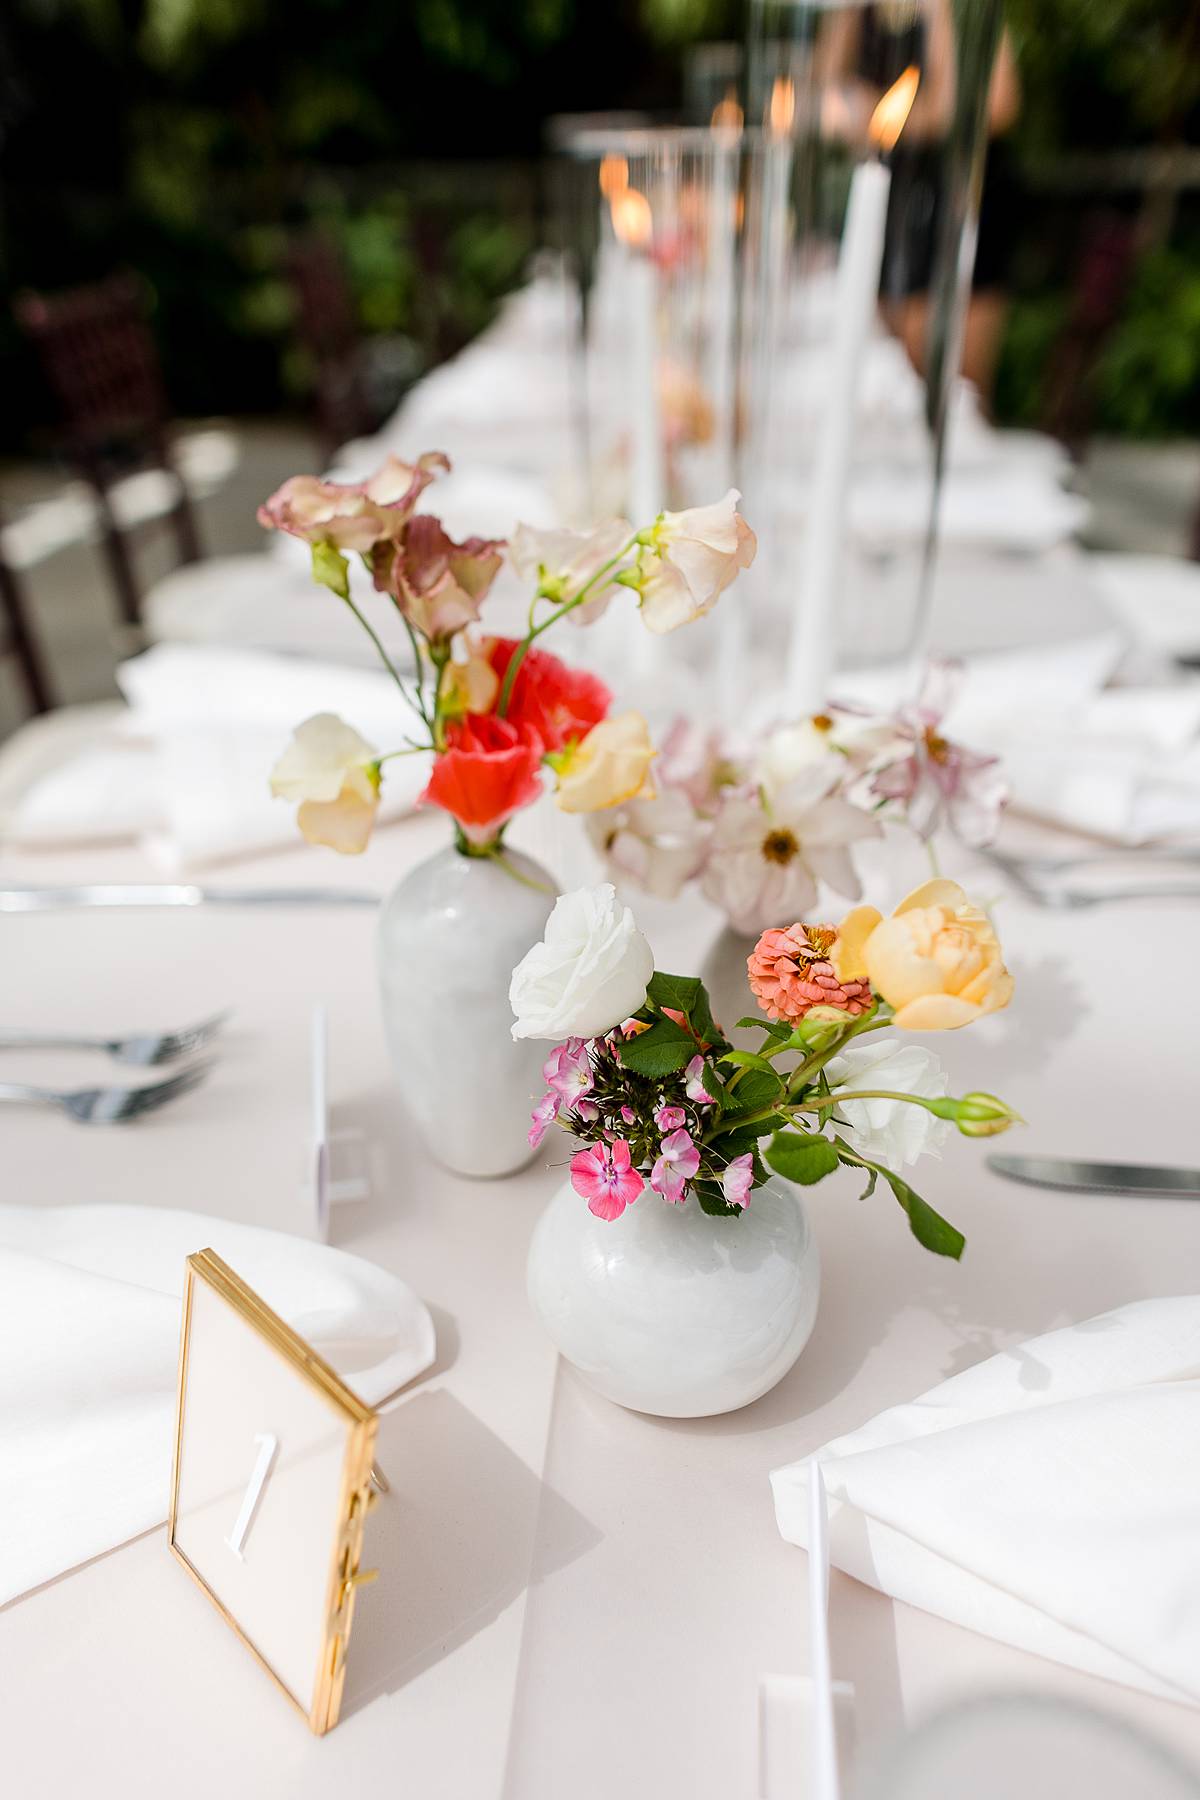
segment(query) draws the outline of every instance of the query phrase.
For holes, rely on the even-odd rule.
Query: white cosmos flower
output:
[[[366,848],[379,804],[380,781],[376,750],[336,714],[318,714],[297,726],[291,741],[271,772],[270,784],[273,795],[298,804],[297,823],[307,841],[333,848],[345,854],[357,854]]]
[[[921,1108],[898,1100],[839,1101],[835,1115],[853,1149],[868,1158],[896,1171],[915,1162],[923,1154],[937,1154],[952,1125]],[[944,1097],[948,1090],[948,1079],[937,1057],[921,1045],[880,1042],[852,1044],[825,1066],[835,1102],[838,1090],[889,1089],[930,1098]]]
[[[659,899],[674,899],[701,867],[709,827],[697,815],[687,795],[678,789],[664,789],[654,798],[635,799],[604,813],[592,815],[588,821],[589,836],[613,869]]]
[[[557,1041],[572,1037],[591,1038],[602,1035],[629,1017],[643,1004],[654,966],[652,953],[629,908],[619,905],[612,885],[605,883],[559,896],[546,926],[542,943],[535,944],[513,971],[508,997],[515,1017],[512,1038],[541,1038]]]
[[[718,812],[702,877],[702,890],[741,932],[754,933],[811,916],[821,882],[849,900],[862,892],[851,854],[852,844],[880,835],[880,827],[870,815],[833,792],[839,771],[825,764],[807,770],[772,797],[768,810],[757,796],[730,798]]]
[[[540,530],[518,523],[509,542],[509,560],[519,576],[529,583],[535,582],[558,604],[575,598],[600,570],[617,556],[633,535],[631,524],[620,518],[607,521],[585,533],[568,529]],[[566,616],[579,626],[600,618],[617,589],[615,578],[620,569],[614,569],[610,576],[601,581],[584,602]]]
[[[731,488],[720,502],[679,512],[663,512],[652,529],[652,546],[639,562],[642,622],[654,634],[668,633],[709,611],[740,571],[752,565],[757,550],[756,536],[737,511],[739,491]]]

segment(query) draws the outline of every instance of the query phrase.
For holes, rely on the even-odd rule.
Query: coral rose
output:
[[[763,933],[747,961],[750,986],[760,1006],[770,1020],[800,1020],[814,1006],[835,1008],[857,1017],[872,1005],[871,987],[862,979],[841,980],[828,959],[837,932],[832,926],[795,924],[785,929],[771,929]]]
[[[437,757],[420,802],[438,805],[453,816],[471,844],[489,844],[516,811],[535,800],[541,791],[540,774],[541,744],[537,736],[495,716],[471,714],[447,726],[447,749]]]
[[[903,1030],[924,1031],[954,1029],[1008,1005],[1014,984],[1003,962],[1000,944],[987,916],[956,883],[941,879],[928,882],[910,893],[887,921],[872,907],[856,907],[843,922],[830,955],[839,980],[868,979],[873,989],[895,1009],[895,1025]]]

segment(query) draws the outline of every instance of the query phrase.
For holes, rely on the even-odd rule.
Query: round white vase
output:
[[[449,847],[410,871],[385,900],[379,916],[377,950],[385,1029],[391,1058],[401,1094],[431,1153],[448,1169],[472,1177],[498,1177],[523,1168],[534,1156],[528,1142],[531,1109],[544,1088],[541,1071],[546,1045],[511,1039],[510,972],[542,934],[557,893],[554,881],[539,865],[516,851],[505,851],[506,869],[493,858],[467,856]]]
[[[707,1216],[694,1198],[676,1207],[648,1189],[613,1223],[595,1218],[569,1182],[560,1189],[535,1227],[528,1263],[528,1288],[532,1305],[558,1349],[602,1396],[634,1410],[670,1417],[699,1417],[735,1410],[757,1399],[780,1381],[799,1357],[815,1324],[820,1278],[818,1251],[799,1193],[793,1186],[775,1176],[753,1193],[750,1207],[739,1218]]]

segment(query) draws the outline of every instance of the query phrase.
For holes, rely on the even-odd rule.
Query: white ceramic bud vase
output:
[[[383,903],[379,920],[377,946],[385,1031],[401,1095],[432,1155],[447,1168],[471,1177],[498,1177],[523,1168],[534,1156],[528,1142],[531,1109],[545,1088],[540,1074],[548,1045],[512,1039],[508,991],[512,969],[541,936],[558,891],[552,877],[528,857],[506,849],[504,867],[494,858],[469,856],[449,847],[409,872]]]
[[[683,1206],[670,1205],[647,1187],[615,1222],[597,1220],[568,1182],[559,1190],[535,1228],[527,1266],[531,1303],[557,1348],[601,1395],[631,1409],[668,1417],[704,1417],[744,1407],[774,1387],[793,1366],[812,1333],[819,1295],[819,1255],[798,1190],[776,1176],[753,1192],[749,1208],[739,1218],[707,1216],[693,1196]]]

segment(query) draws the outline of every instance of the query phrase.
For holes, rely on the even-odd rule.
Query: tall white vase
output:
[[[615,1222],[596,1219],[568,1182],[557,1193],[535,1228],[527,1267],[531,1304],[557,1347],[599,1393],[625,1407],[662,1416],[697,1418],[746,1406],[777,1384],[797,1360],[814,1327],[819,1293],[819,1256],[798,1189],[774,1176],[753,1193],[749,1209],[739,1218],[708,1216],[693,1197],[680,1207],[666,1202],[647,1187]]]
[[[400,1093],[432,1154],[449,1169],[473,1177],[499,1177],[524,1167],[533,1156],[527,1140],[531,1109],[545,1087],[540,1074],[547,1046],[532,1041],[513,1042],[508,992],[511,971],[542,934],[557,892],[553,879],[535,862],[515,851],[506,851],[507,870],[494,859],[466,856],[449,847],[412,870],[384,901],[379,918],[377,949],[385,1028]]]

